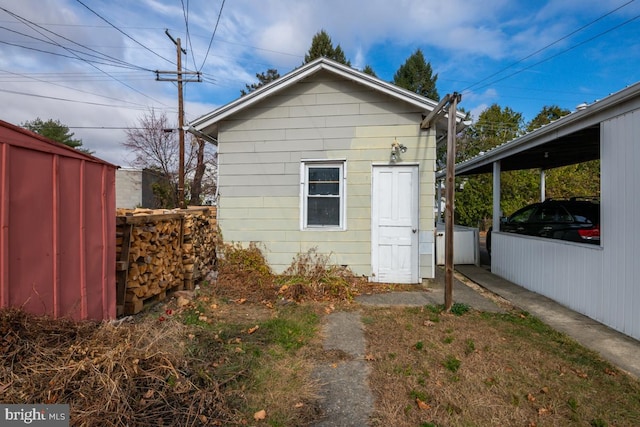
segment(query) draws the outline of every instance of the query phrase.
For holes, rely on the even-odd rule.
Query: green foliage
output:
[[[173,209],[175,206],[175,193],[171,185],[168,181],[160,181],[154,182],[151,186],[154,199],[154,205],[156,208],[167,209]]]
[[[417,49],[395,73],[393,83],[396,85],[438,102],[440,99],[436,86],[438,75],[434,74],[430,63],[426,61],[421,49]]]
[[[502,108],[498,104],[493,104],[480,114],[477,121],[472,125],[466,128],[462,137],[458,142],[457,149],[457,161],[462,161],[478,155],[482,151],[487,151],[496,146],[511,140],[523,134],[523,118],[521,113],[518,113],[508,107]]]
[[[31,131],[39,134],[47,138],[61,143],[73,148],[75,148],[88,154],[92,153],[87,150],[80,149],[83,143],[81,139],[73,139],[74,133],[70,132],[69,127],[63,124],[58,120],[50,119],[46,121],[42,121],[39,117],[34,120],[22,123],[21,126]]]
[[[418,399],[424,402],[430,401],[430,397],[424,392],[420,390],[418,390],[412,389],[409,394],[412,400]]]
[[[569,111],[556,106],[545,106],[535,118],[524,127],[522,115],[507,107],[503,108],[494,104],[481,113],[476,123],[465,130],[457,145],[457,161],[463,161],[522,135],[526,131],[532,131],[569,113]],[[456,224],[487,229],[490,224],[492,216],[492,178],[490,173],[471,177],[457,178],[457,187],[462,189],[456,191]],[[546,198],[567,198],[575,196],[600,196],[600,160],[587,162],[546,170]],[[540,200],[540,171],[536,170],[505,171],[501,175],[501,213],[506,217],[522,207]]]
[[[331,38],[324,29],[314,35],[311,46],[307,54],[305,54],[304,65],[318,58],[323,57],[331,59],[348,66],[352,66],[349,60],[347,60],[344,52],[339,44],[334,48]]]
[[[549,170],[546,173],[546,197],[551,198],[567,198],[575,196],[600,196],[600,160],[592,160],[592,161],[575,164]]]
[[[470,310],[470,306],[469,305],[464,303],[456,302],[457,303],[453,303],[450,312],[456,315],[460,316],[466,313]]]
[[[366,74],[370,75],[374,77],[377,77],[377,75],[373,69],[370,65],[366,65],[363,69],[362,72]]]
[[[454,373],[457,372],[460,367],[461,363],[461,361],[456,358],[457,357],[451,355],[447,355],[446,359],[444,360],[443,365],[446,369]]]
[[[319,319],[318,315],[310,311],[303,308],[294,308],[280,313],[278,317],[268,320],[262,323],[260,329],[260,333],[269,342],[275,343],[287,351],[294,351],[306,345],[313,337],[316,331]]]
[[[241,95],[243,96],[280,78],[280,75],[277,69],[270,68],[265,72],[260,73],[256,73],[256,78],[258,79],[258,83],[246,84],[246,90],[241,90]]]
[[[414,346],[415,349],[418,350],[422,350],[424,347],[424,343],[422,341],[418,341]]]
[[[467,339],[465,342],[465,351],[464,351],[467,356],[471,354],[475,351],[475,344],[473,340],[471,339]]]
[[[558,119],[570,113],[571,110],[563,109],[556,105],[549,106],[544,106],[540,112],[527,126],[526,131],[530,132],[540,127]]]

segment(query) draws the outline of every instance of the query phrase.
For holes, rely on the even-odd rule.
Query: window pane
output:
[[[311,182],[309,185],[309,195],[339,195],[339,183],[317,183]]]
[[[325,226],[329,225],[336,226],[340,226],[340,198],[328,198],[308,197],[307,201],[308,203],[308,219],[307,224],[310,226]]]
[[[320,181],[339,181],[339,168],[335,168],[331,167],[332,168],[323,167],[325,168],[309,167],[309,182]]]

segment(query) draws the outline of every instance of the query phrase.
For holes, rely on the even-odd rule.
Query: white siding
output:
[[[501,233],[494,233],[492,237],[492,272],[524,287],[553,299],[558,302],[636,339],[640,339],[640,263],[637,258],[640,253],[640,236],[638,232],[638,214],[640,210],[640,199],[638,190],[640,183],[640,110],[634,110],[603,121],[601,127],[601,247],[582,244]]]
[[[423,115],[416,107],[327,72],[319,73],[244,110],[219,123],[219,184],[220,198],[218,214],[224,240],[244,243],[261,242],[268,260],[277,273],[289,266],[295,255],[315,246],[319,252],[329,254],[336,264],[348,265],[356,274],[371,276],[371,165],[389,162],[392,141],[396,138],[408,148],[400,163],[418,164],[420,172],[420,226],[423,235],[433,236],[433,201],[435,146],[435,138],[418,127]],[[347,218],[345,231],[300,231],[300,161],[305,159],[344,160],[347,177]],[[420,272],[422,278],[433,277],[433,243],[431,238],[421,256]]]
[[[601,123],[601,137],[603,142],[601,147],[602,227],[602,243],[604,250],[604,258],[606,289],[602,296],[603,309],[607,314],[608,319],[605,323],[640,340],[640,263],[637,258],[640,253],[640,236],[638,232],[638,215],[640,211],[640,199],[639,195],[640,179],[640,110],[634,110]]]

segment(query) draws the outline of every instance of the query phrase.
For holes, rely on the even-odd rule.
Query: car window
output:
[[[509,222],[518,223],[522,223],[527,222],[537,208],[537,205],[532,206],[526,207],[515,213],[509,218]]]
[[[591,224],[595,224],[599,223],[599,205],[592,203],[583,203],[570,205],[568,207],[573,215],[575,221],[580,223]]]

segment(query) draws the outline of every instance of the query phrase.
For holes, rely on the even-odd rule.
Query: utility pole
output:
[[[184,192],[185,186],[185,172],[184,168],[185,158],[184,121],[183,94],[183,81],[194,81],[201,82],[200,72],[182,72],[182,54],[186,55],[186,51],[181,46],[181,42],[180,38],[174,39],[167,29],[165,33],[173,42],[176,46],[177,50],[177,71],[156,71],[156,81],[176,81],[178,90],[178,121],[179,143],[179,160],[178,183],[178,205],[180,209],[186,209]],[[172,79],[160,78],[160,74],[176,74],[176,78]],[[187,80],[183,79],[183,74],[197,75],[197,80],[189,79]]]

